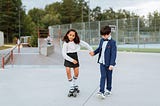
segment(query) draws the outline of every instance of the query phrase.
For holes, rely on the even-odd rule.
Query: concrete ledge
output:
[[[52,45],[47,45],[46,47],[42,47],[40,51],[40,55],[41,54],[45,56],[47,56],[53,53],[54,49],[54,46]]]

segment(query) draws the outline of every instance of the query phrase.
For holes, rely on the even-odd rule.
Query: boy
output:
[[[100,75],[101,73],[100,82],[100,89],[97,95],[101,97],[103,99],[104,99],[106,94],[108,97],[111,93],[112,85],[112,75],[113,67],[114,67],[116,63],[115,63],[117,52],[116,41],[111,38],[111,28],[108,26],[104,26],[106,27],[102,27],[102,30],[101,28],[100,33],[102,37],[100,40],[99,47],[94,51],[90,52],[90,55],[93,56],[99,53],[98,60],[99,65],[100,63]],[[106,83],[106,93],[105,90],[105,83]],[[105,81],[107,80],[107,83]]]

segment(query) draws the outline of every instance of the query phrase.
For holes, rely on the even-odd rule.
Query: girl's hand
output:
[[[73,64],[77,64],[78,63],[77,60],[73,60]]]
[[[92,56],[94,56],[94,52],[92,51],[88,53]]]
[[[111,64],[109,67],[109,70],[113,70],[113,66]]]

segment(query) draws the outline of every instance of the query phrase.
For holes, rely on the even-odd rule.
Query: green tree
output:
[[[12,42],[12,38],[15,36],[17,36],[19,29],[18,31],[19,27],[19,21],[16,19],[19,19],[19,13],[23,11],[21,0],[0,0],[0,30],[4,32],[5,42],[10,43]]]
[[[25,36],[29,36],[34,35],[37,33],[36,25],[35,24],[32,20],[32,18],[28,15],[27,14],[24,18],[24,20],[23,24],[24,22],[23,27],[23,33]]]
[[[24,19],[23,30],[25,36],[31,36],[31,38],[29,42],[32,47],[37,47],[38,45],[38,36],[37,29],[38,31],[36,24],[33,22],[31,17],[29,16],[31,15],[26,15]]]
[[[155,31],[159,31],[160,30],[159,25],[160,27],[160,13],[157,12],[159,11],[154,11],[153,13],[149,13],[148,17],[150,21],[149,26],[150,26],[150,30]]]
[[[45,9],[45,15],[42,20],[43,24],[44,22],[45,28],[49,28],[47,27],[53,25],[57,24],[61,24],[61,14],[59,12],[61,8],[61,3],[57,2],[56,3],[52,3],[52,4],[46,6]]]
[[[77,5],[81,6],[79,8],[81,9],[78,9],[82,11],[77,14],[81,13],[81,19],[82,21],[80,22],[88,22],[89,15],[89,11],[91,11],[91,9],[89,9],[88,2],[86,2],[83,0],[79,0],[79,4]]]
[[[92,21],[96,21],[96,20],[100,21],[102,18],[101,7],[98,6],[92,10],[91,16],[92,18],[91,17]]]
[[[44,24],[43,24],[42,20],[45,14],[45,11],[42,9],[35,8],[31,9],[28,13],[28,14],[31,18],[33,22],[34,22],[37,27],[37,29],[40,28],[44,28]]]
[[[115,16],[116,12],[110,7],[109,9],[104,10],[103,14],[102,15],[102,20],[108,20],[115,19],[116,14]]]
[[[74,12],[76,10],[72,9],[76,7],[75,2],[74,0],[63,0],[61,8],[61,11],[60,11],[63,18],[61,20],[63,24],[71,23],[75,21],[75,17]]]
[[[86,2],[85,4],[83,0],[61,0],[63,1],[61,6],[61,10],[60,13],[62,17],[61,20],[62,23],[64,24],[76,22],[81,22],[82,18],[82,12],[84,10],[86,9],[84,7],[82,11],[82,8],[82,6],[85,6]]]

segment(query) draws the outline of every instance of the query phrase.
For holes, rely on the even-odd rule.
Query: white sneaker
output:
[[[99,98],[104,99],[105,99],[105,95],[103,93],[99,92],[98,91],[97,95]]]
[[[106,89],[105,95],[107,96],[111,96],[112,94],[112,92],[107,90]]]
[[[74,92],[74,87],[72,85],[69,90],[69,92]]]

